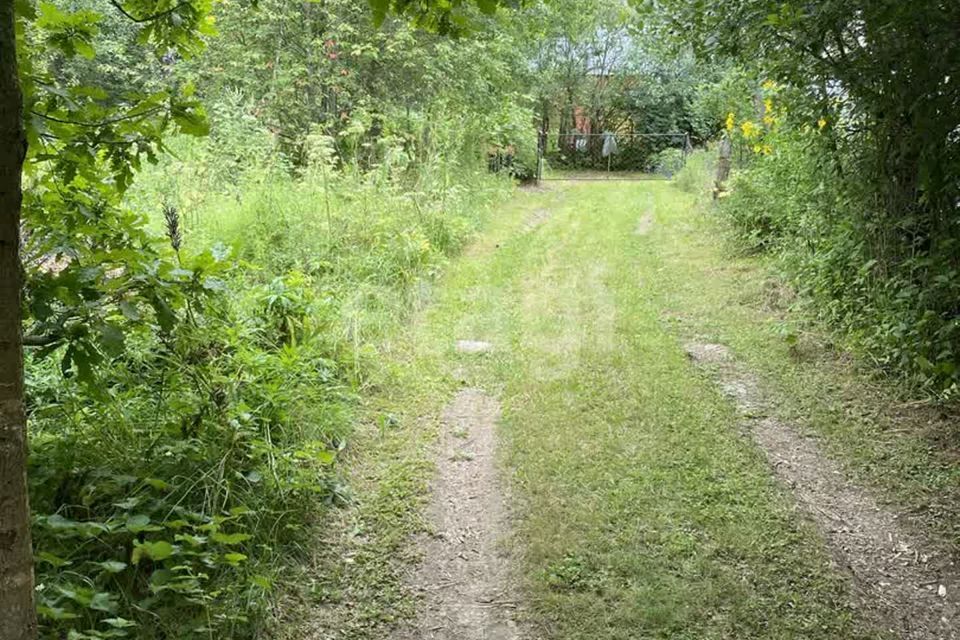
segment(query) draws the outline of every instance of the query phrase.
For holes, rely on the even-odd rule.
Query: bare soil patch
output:
[[[511,577],[511,559],[500,543],[509,532],[507,503],[498,476],[495,459],[496,444],[495,425],[501,411],[496,399],[476,388],[467,388],[460,391],[444,412],[442,437],[429,517],[435,532],[419,544],[423,559],[408,582],[422,597],[420,617],[394,635],[395,640],[518,640],[520,636],[514,617],[517,607]]]
[[[892,632],[904,640],[960,640],[960,568],[945,548],[907,523],[904,514],[880,503],[865,489],[849,481],[838,464],[824,455],[815,439],[775,417],[756,377],[739,367],[730,351],[723,344],[693,343],[684,346],[688,355],[696,363],[711,369],[726,394],[732,398],[743,418],[743,426],[764,452],[775,474],[792,492],[801,508],[822,533],[836,565],[851,577],[855,604],[878,628]]]

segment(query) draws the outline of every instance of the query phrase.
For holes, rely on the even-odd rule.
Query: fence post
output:
[[[717,200],[725,190],[725,184],[729,177],[731,168],[732,143],[729,137],[725,134],[721,140],[719,146],[719,153],[716,178],[713,193],[713,198]]]
[[[537,165],[535,171],[535,182],[539,185],[542,180],[543,167],[547,141],[547,132],[544,128],[538,131],[537,152]]]

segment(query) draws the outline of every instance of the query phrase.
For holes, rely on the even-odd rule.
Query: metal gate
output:
[[[689,135],[685,133],[582,133],[576,131],[558,134],[541,131],[539,135],[537,169],[537,180],[624,180],[669,179],[684,166],[691,148]]]

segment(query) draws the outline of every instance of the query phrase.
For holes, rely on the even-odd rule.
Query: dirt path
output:
[[[435,532],[421,544],[423,560],[409,582],[422,597],[420,618],[393,636],[398,640],[514,640],[520,637],[513,616],[517,605],[511,584],[509,558],[499,545],[508,530],[506,503],[498,480],[495,459],[496,440],[495,425],[500,413],[499,401],[479,389],[467,388],[460,391],[444,412],[442,441],[429,516]]]
[[[694,362],[711,368],[726,394],[732,398],[744,419],[743,426],[764,452],[777,477],[792,491],[799,505],[822,532],[837,566],[851,575],[858,606],[882,629],[891,631],[904,640],[954,640],[960,637],[960,569],[941,548],[913,531],[901,521],[901,515],[880,505],[866,490],[847,480],[838,465],[823,454],[816,440],[804,436],[794,427],[770,416],[768,403],[755,376],[739,368],[727,348],[717,344],[694,343],[686,345],[686,351]]]
[[[344,516],[343,541],[316,570],[314,591],[326,599],[313,615],[314,638],[326,640],[635,640],[653,638],[776,640],[959,640],[960,573],[934,534],[877,499],[913,503],[856,466],[878,494],[851,483],[818,441],[778,417],[802,408],[788,378],[771,381],[791,404],[776,407],[756,376],[724,346],[706,341],[727,343],[759,370],[788,373],[810,365],[783,352],[782,339],[773,335],[761,295],[767,277],[748,264],[731,262],[710,219],[670,183],[569,183],[518,193],[459,259],[450,262],[430,304],[395,351],[382,403],[373,405],[358,496]],[[816,413],[802,423],[831,438],[829,453],[853,466],[872,452],[898,452],[893,446],[870,449],[868,437],[893,437],[880,424],[850,424],[839,410],[835,421],[823,426]],[[905,484],[926,478],[920,440],[907,457],[870,458],[872,467]],[[827,409],[838,380],[826,370],[809,402]],[[461,380],[448,407],[438,394]],[[713,376],[692,375],[690,356]],[[941,483],[950,486],[953,467],[940,467]],[[677,336],[699,340],[684,353]],[[949,503],[936,517],[952,520]],[[438,440],[434,418],[442,417]]]

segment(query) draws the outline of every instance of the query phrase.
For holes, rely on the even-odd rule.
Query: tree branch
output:
[[[32,334],[24,335],[22,339],[22,343],[24,347],[39,347],[48,346],[61,340],[63,336],[57,333],[50,333],[48,334]]]
[[[30,111],[31,114],[53,122],[72,125],[95,128],[101,127],[123,121],[146,117],[163,110],[163,107],[158,106],[141,113],[133,114],[127,114],[99,122],[89,122],[75,121],[58,118],[35,110]]]
[[[144,23],[159,19],[175,12],[181,8],[192,4],[188,1],[182,2],[167,10],[143,17],[137,17],[128,12],[118,0],[110,0],[110,4],[112,5],[126,17],[136,23]]]

